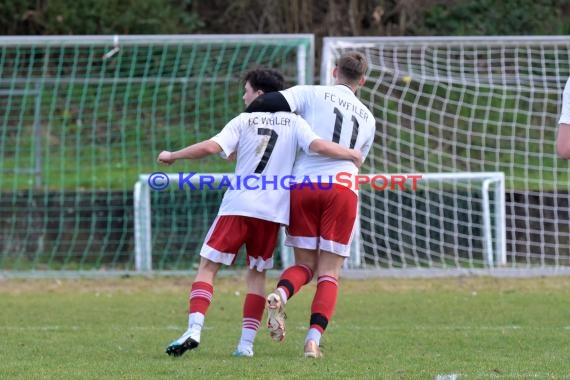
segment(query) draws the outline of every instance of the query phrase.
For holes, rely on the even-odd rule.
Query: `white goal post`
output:
[[[360,202],[359,217],[350,255],[346,267],[350,269],[383,268],[389,269],[436,268],[470,269],[475,268],[494,268],[506,264],[505,233],[505,178],[502,172],[474,173],[428,173],[415,175],[417,186],[406,188],[390,185],[380,191],[378,186],[364,185],[361,189],[362,197],[366,193],[368,198],[391,193],[396,194],[405,204],[411,199],[421,213],[420,202],[429,204],[433,217],[444,219],[449,217],[445,210],[445,199],[452,197],[464,197],[465,213],[455,213],[456,218],[446,222],[465,229],[479,231],[479,236],[465,237],[475,242],[466,257],[461,257],[461,248],[444,242],[457,231],[437,231],[426,223],[421,224],[420,217],[413,215],[407,222],[411,224],[410,232],[417,234],[420,229],[426,231],[428,235],[439,234],[442,243],[434,242],[439,238],[435,236],[432,246],[444,246],[432,252],[426,250],[419,255],[428,259],[414,262],[404,258],[405,252],[397,252],[397,248],[391,248],[390,259],[382,258],[379,245],[373,242],[379,238],[369,239],[376,232],[372,230],[381,223],[367,211],[370,207],[368,202]],[[135,261],[137,271],[153,271],[153,259],[152,202],[152,174],[141,174],[134,187]],[[178,187],[181,178],[180,173],[163,173],[161,183],[168,182],[170,189],[189,192],[194,191],[184,186]],[[223,173],[195,175],[188,181],[199,187],[200,178],[209,177],[213,179],[212,185],[215,189],[223,178],[232,178],[233,174]],[[294,262],[292,250],[284,245],[283,234],[280,240],[281,266],[286,267]],[[375,185],[381,185],[378,180],[406,177],[406,174],[365,174]],[[199,231],[181,231],[182,234],[198,234],[204,237],[207,230]],[[435,199],[430,199],[430,194],[437,194]],[[466,214],[472,214],[464,220],[462,216]],[[402,259],[395,260],[396,255]],[[382,228],[390,229],[390,225]],[[212,191],[206,189],[197,191]]]

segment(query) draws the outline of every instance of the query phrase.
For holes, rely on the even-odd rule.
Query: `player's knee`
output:
[[[317,251],[315,250],[299,249],[295,249],[295,264],[305,267],[311,271],[311,273],[315,273],[317,269],[318,257]]]
[[[337,280],[340,276],[340,273],[345,260],[345,258],[336,254],[325,251],[321,251],[317,265],[318,269],[318,277],[325,276],[333,277]]]
[[[213,274],[217,273],[218,270],[220,266],[220,264],[212,261],[206,258],[202,258],[200,262],[200,264],[199,271],[203,273],[208,273]]]

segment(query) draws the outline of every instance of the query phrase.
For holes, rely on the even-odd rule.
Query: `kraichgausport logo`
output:
[[[209,174],[200,174],[196,172],[178,172],[176,184],[178,190],[273,190],[312,189],[329,190],[333,188],[335,183],[350,189],[358,191],[362,186],[369,185],[375,190],[417,190],[417,181],[423,178],[421,174],[366,175],[356,175],[346,172],[340,172],[334,176],[330,175],[313,177],[305,176],[298,177],[291,175],[279,176],[253,175],[241,176],[230,175],[216,176]],[[149,175],[147,182],[151,189],[160,191],[168,189],[171,181],[169,175],[163,172],[155,172]]]

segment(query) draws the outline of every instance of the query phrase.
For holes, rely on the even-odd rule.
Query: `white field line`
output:
[[[450,374],[439,374],[434,377],[434,380],[456,380],[479,379],[484,379],[488,378],[493,379],[516,379],[520,380],[535,379],[570,379],[570,375],[562,375],[558,373],[554,372],[550,372],[524,373],[523,372],[519,373],[515,372],[506,374],[504,373],[477,373],[476,375]]]
[[[388,326],[360,326],[352,325],[348,327],[333,323],[332,327],[335,329],[341,329],[373,331],[398,331],[402,330],[441,331],[503,331],[507,330],[536,331],[570,331],[570,326],[552,327],[527,327],[516,325],[492,326],[468,326],[464,325],[450,326],[404,326],[400,327]],[[0,331],[34,331],[91,330],[92,328],[88,325],[42,325],[30,326],[0,325]],[[186,326],[165,325],[167,326],[117,326],[109,326],[108,329],[117,330],[142,331],[164,330],[175,331],[182,331]],[[288,327],[298,330],[307,330],[306,323],[300,324],[289,324]],[[215,327],[206,327],[205,325],[204,330],[215,330]],[[237,320],[235,325],[240,326]]]
[[[458,380],[460,374],[438,374],[435,378],[435,380]]]
[[[417,325],[396,327],[392,326],[372,325],[362,326],[352,325],[348,327],[340,324],[335,324],[333,320],[332,327],[336,329],[341,329],[373,331],[394,331],[407,330],[436,331],[493,331],[516,330],[543,331],[561,331],[570,330],[570,326],[550,327],[528,327],[516,325],[483,326],[454,325],[440,326]],[[307,330],[306,324],[295,326],[293,328]]]
[[[0,325],[0,331],[63,331],[96,330],[87,325],[78,326],[76,325],[69,326],[65,325],[54,325],[32,326],[4,326]],[[182,331],[186,328],[183,326],[179,326],[169,325],[167,326],[109,326],[107,329],[123,331],[154,331],[159,330]],[[204,327],[203,330],[212,330],[215,328],[209,327]]]

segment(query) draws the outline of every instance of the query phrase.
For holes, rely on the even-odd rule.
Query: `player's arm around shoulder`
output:
[[[358,169],[363,164],[363,158],[362,154],[359,150],[346,148],[338,144],[320,138],[313,141],[309,146],[309,148],[312,152],[327,156],[331,158],[347,160],[351,160]]]
[[[314,104],[314,100],[317,96],[316,89],[321,86],[309,85],[297,85],[284,90],[280,92],[290,107],[290,110],[298,114],[305,114],[308,109]]]
[[[308,123],[301,117],[297,115],[294,115],[296,121],[295,125],[296,129],[298,145],[308,154],[315,153],[330,157],[331,158],[345,160],[351,160],[359,169],[363,160],[362,154],[359,150],[349,149],[338,144],[323,139],[313,132]]]
[[[245,111],[246,113],[265,112],[291,112],[291,108],[285,97],[284,97],[280,91],[265,93],[259,96],[248,105]]]

